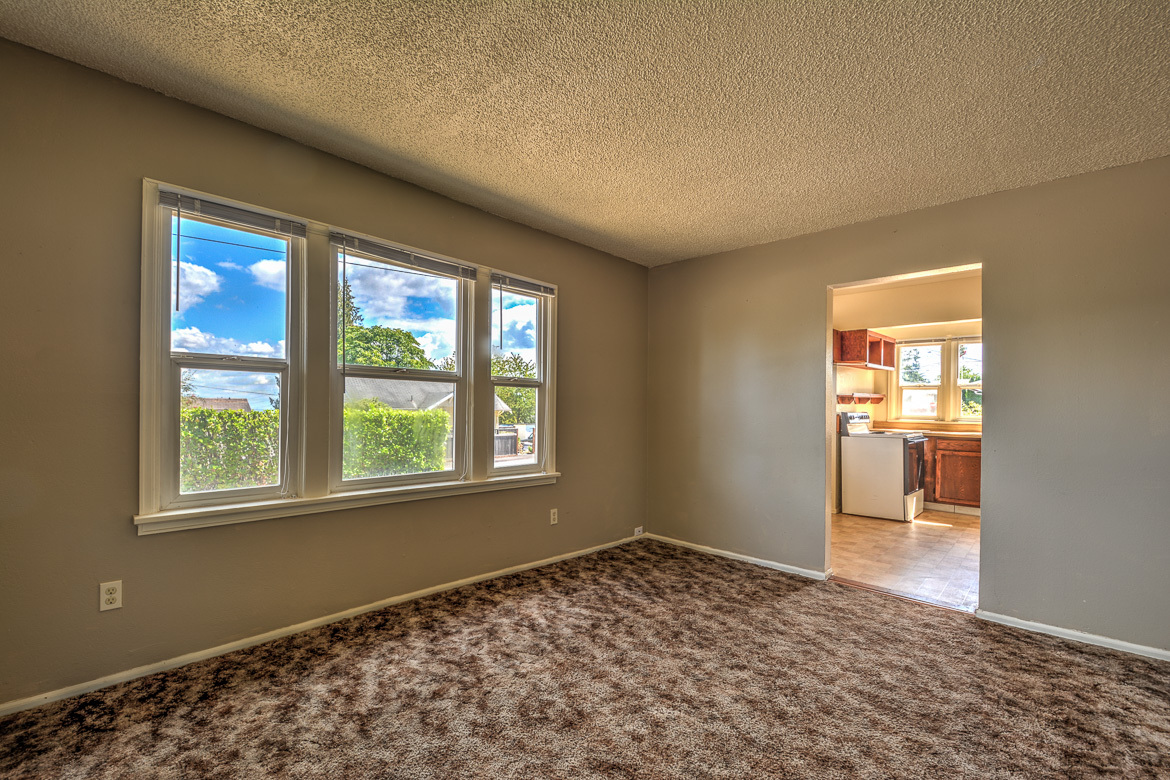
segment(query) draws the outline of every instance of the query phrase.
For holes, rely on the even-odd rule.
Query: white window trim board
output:
[[[556,359],[556,285],[525,279],[553,291],[542,299],[541,339],[543,412],[538,418],[538,435],[544,440],[537,465],[494,470],[492,414],[475,416],[476,403],[494,410],[490,372],[490,268],[479,265],[475,288],[461,282],[460,364],[450,379],[464,392],[463,451],[454,470],[371,483],[340,483],[340,416],[332,413],[341,406],[340,372],[336,370],[336,271],[328,236],[331,230],[362,238],[360,233],[144,178],[141,317],[139,513],[133,517],[139,535],[143,535],[446,496],[550,484],[559,478],[555,463]],[[177,372],[170,350],[170,271],[158,260],[170,254],[169,211],[158,206],[159,188],[306,224],[309,237],[291,242],[288,314],[287,355],[282,364],[289,379],[282,388],[282,422],[289,430],[284,494],[271,491],[259,498],[256,489],[171,500],[176,477],[165,473],[177,464],[177,429],[168,416],[177,403]],[[462,261],[372,237],[378,243],[467,265]],[[323,306],[311,283],[324,285],[328,273],[328,306]],[[277,370],[270,360],[246,358],[264,370]],[[325,328],[333,334],[327,339],[311,337]],[[320,310],[309,310],[308,300],[315,299]],[[207,362],[193,354],[189,362]]]
[[[168,510],[133,516],[140,536],[221,525],[311,514],[392,503],[540,485],[555,484],[561,475],[554,472],[495,477],[487,480],[416,484],[365,490],[358,490],[315,497],[264,500],[232,504],[219,504]]]

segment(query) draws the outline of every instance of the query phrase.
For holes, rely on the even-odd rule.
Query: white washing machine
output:
[[[920,432],[874,431],[870,428],[870,415],[865,412],[841,412],[841,467],[842,509],[843,513],[909,522],[924,510],[925,438]]]

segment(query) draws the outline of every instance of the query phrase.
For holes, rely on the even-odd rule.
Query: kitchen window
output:
[[[144,185],[140,455],[140,511],[134,521],[142,534],[447,495],[555,482],[555,287],[385,241],[147,180]],[[308,278],[327,289],[309,296]]]
[[[900,342],[897,348],[897,370],[893,379],[896,386],[891,398],[892,419],[925,420],[948,422],[980,422],[982,418],[982,343],[977,337],[934,341]]]
[[[977,340],[958,343],[958,375],[957,380],[959,399],[960,419],[982,420],[982,343]]]
[[[901,414],[902,418],[927,419],[938,419],[938,408],[943,376],[942,364],[943,344],[918,344],[898,347],[898,361],[899,395]]]

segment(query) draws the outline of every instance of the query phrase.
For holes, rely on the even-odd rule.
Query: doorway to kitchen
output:
[[[981,265],[967,266],[839,285],[828,288],[832,353],[827,411],[831,445],[828,466],[829,564],[832,580],[958,610],[974,611],[978,603],[982,444],[982,353]]]

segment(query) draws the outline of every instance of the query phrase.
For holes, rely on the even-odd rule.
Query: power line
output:
[[[233,242],[219,240],[197,236],[186,235],[181,238],[188,240],[194,240],[252,249],[268,252],[279,252],[283,253],[287,250],[266,247],[262,247]],[[172,236],[176,235],[172,232]]]
[[[271,397],[276,393],[272,392],[256,391],[251,391],[233,388],[218,387],[199,384],[192,384],[189,386],[193,389],[208,389],[226,392],[260,395]]]

